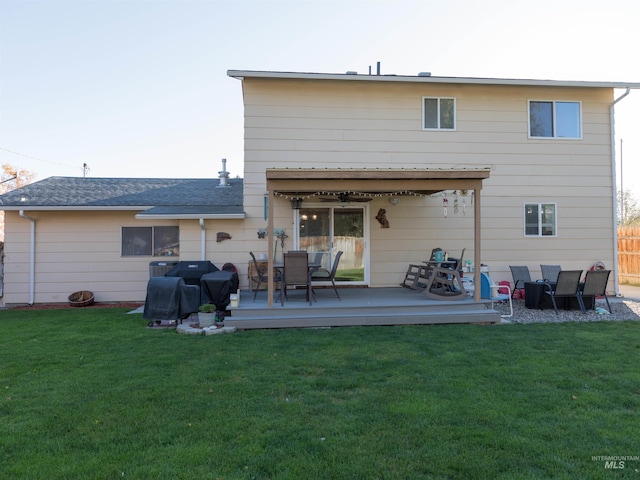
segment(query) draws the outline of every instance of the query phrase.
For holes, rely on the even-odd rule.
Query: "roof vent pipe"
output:
[[[379,76],[381,73],[381,62],[378,61],[377,64],[377,75]]]
[[[220,187],[227,186],[228,186],[228,182],[227,181],[229,176],[229,172],[226,171],[226,160],[224,157],[222,160],[222,170],[218,172],[219,174],[219,181],[220,179],[219,185]]]

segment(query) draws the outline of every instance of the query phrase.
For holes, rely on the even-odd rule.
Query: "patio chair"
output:
[[[524,290],[524,286],[525,282],[530,282],[532,281],[529,270],[527,266],[510,266],[509,267],[511,271],[514,283],[512,294],[512,298],[516,290]]]
[[[558,275],[561,270],[561,265],[540,265],[541,268],[542,280],[549,283],[557,283]]]
[[[460,270],[463,260],[465,249],[463,249],[459,259],[453,259],[449,262],[444,262],[431,267],[425,291],[425,295],[430,298],[441,300],[443,299],[460,300],[467,298],[467,294],[464,287],[460,274]]]
[[[337,270],[338,264],[343,253],[343,251],[338,251],[337,253],[330,271],[325,268],[320,268],[316,269],[311,272],[311,276],[312,286],[314,281],[331,281],[332,285],[337,297],[341,300],[336,287],[335,282],[335,275]]]
[[[556,298],[576,298],[579,306],[582,312],[585,313],[585,310],[582,304],[582,300],[579,295],[580,278],[582,274],[582,270],[561,270],[557,277],[557,281],[554,286],[549,282],[545,280],[544,285],[544,293],[548,295],[551,299],[556,315],[558,314]]]
[[[509,315],[503,314],[499,315],[503,318],[512,317],[513,315],[513,309],[511,292],[509,286],[505,285],[494,284],[487,273],[481,272],[481,299],[490,300],[492,309],[494,308],[494,304],[498,302],[502,303],[508,301],[510,311]],[[507,288],[507,294],[499,293],[499,289],[502,289]]]
[[[609,313],[613,313],[606,293],[606,288],[611,270],[588,270],[585,275],[585,280],[578,292],[581,305],[583,309],[583,313],[586,312],[585,301],[584,302],[585,297],[593,297],[600,296],[605,298]],[[594,297],[593,308],[595,310],[595,299]]]
[[[287,286],[304,286],[306,291],[306,298],[312,306],[312,298],[313,294],[311,286],[311,273],[309,270],[308,256],[307,252],[291,251],[284,253],[284,270],[281,285],[281,295],[280,293],[281,304],[284,305],[284,300],[287,295]]]
[[[324,254],[324,252],[320,251],[321,252],[316,252],[312,255],[314,255],[313,259],[310,263],[314,264],[315,265],[321,265]]]
[[[254,294],[254,302],[260,289],[261,285],[268,283],[268,275],[267,273],[268,267],[264,265],[260,265],[257,260],[253,252],[249,252],[251,259],[251,265],[253,265],[253,271],[250,270],[250,287]],[[274,282],[281,282],[281,277],[277,269],[274,278]]]
[[[427,285],[429,279],[433,270],[437,252],[441,252],[443,255],[443,250],[440,248],[433,248],[431,254],[430,259],[426,262],[418,264],[411,263],[408,267],[404,279],[400,284],[401,286],[415,290],[420,289],[424,289]]]
[[[450,264],[450,268],[452,268],[458,271],[460,271],[462,268],[463,263],[464,255],[466,248],[462,248],[461,254],[459,258],[451,258],[447,261],[449,262],[453,262]]]

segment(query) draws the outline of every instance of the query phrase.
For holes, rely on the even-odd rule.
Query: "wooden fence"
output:
[[[618,226],[618,280],[620,284],[640,285],[640,226]]]

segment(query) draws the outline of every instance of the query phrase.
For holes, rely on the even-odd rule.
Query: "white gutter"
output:
[[[199,223],[201,231],[201,260],[204,261],[206,260],[206,232],[205,227],[204,218],[200,218]]]
[[[615,144],[615,111],[614,106],[617,103],[630,93],[630,87],[626,87],[626,91],[619,97],[610,104],[610,125],[611,147],[612,170],[613,188],[613,244],[614,256],[613,260],[614,264],[613,268],[614,278],[614,291],[616,296],[620,296],[619,288],[618,271],[619,267],[618,256],[618,246],[617,221],[618,209],[616,167]]]
[[[19,211],[19,216],[31,222],[30,235],[30,266],[29,281],[30,289],[29,300],[28,305],[34,305],[35,289],[35,226],[36,220],[29,216],[24,213],[24,209]]]

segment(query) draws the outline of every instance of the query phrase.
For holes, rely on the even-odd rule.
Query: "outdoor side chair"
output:
[[[586,309],[584,301],[584,297],[597,296],[602,296],[605,298],[609,313],[613,313],[606,293],[606,288],[611,270],[588,270],[585,275],[585,280],[578,293],[585,311]],[[595,300],[592,307],[595,309]]]
[[[335,276],[340,259],[344,251],[338,251],[336,255],[332,266],[330,271],[325,268],[319,268],[312,271],[311,275],[312,287],[313,285],[313,281],[331,281],[334,290],[339,300],[341,300],[335,284]]]
[[[255,301],[259,290],[262,284],[268,283],[268,272],[267,274],[268,267],[263,265],[259,265],[253,252],[249,252],[251,257],[251,261],[250,261],[253,266],[253,271],[250,276],[250,288],[253,290],[254,296],[253,300]],[[281,277],[277,270],[274,276],[274,283],[281,282]]]
[[[510,311],[509,315],[499,315],[503,318],[513,316],[513,310],[512,297],[509,286],[494,284],[489,276],[485,273],[481,271],[481,299],[491,300],[491,308],[494,308],[494,303],[501,302],[508,302]],[[507,288],[507,294],[499,293],[499,289]]]
[[[511,271],[514,283],[512,294],[512,298],[516,290],[523,290],[525,282],[530,282],[532,281],[528,267],[529,266],[509,266]]]
[[[541,269],[542,278],[544,282],[555,283],[557,282],[559,272],[561,271],[561,265],[540,265]]]
[[[312,306],[313,294],[311,284],[311,275],[309,268],[308,255],[306,251],[291,251],[284,253],[284,272],[282,277],[280,298],[282,306],[284,303],[284,298],[287,297],[287,286],[304,286],[306,291],[306,298]]]
[[[554,288],[550,282],[544,281],[544,293],[550,296],[556,315],[558,314],[556,298],[576,298],[579,306],[582,312],[585,313],[585,309],[582,302],[582,299],[579,294],[580,280],[582,274],[582,270],[561,270],[558,275]]]

